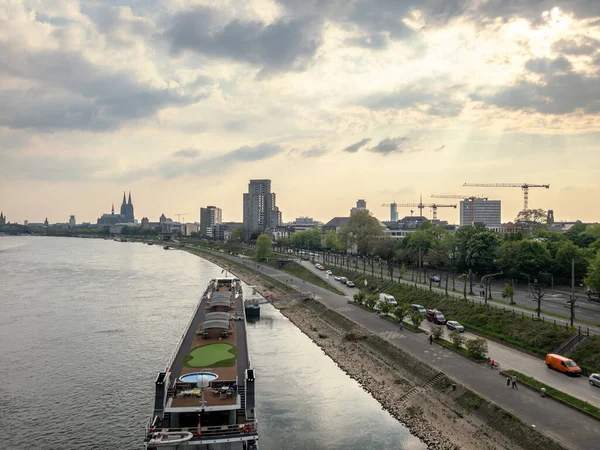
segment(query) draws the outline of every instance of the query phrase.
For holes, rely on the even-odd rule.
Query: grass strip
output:
[[[533,378],[513,370],[508,370],[503,373],[516,376],[519,381],[532,387],[539,390],[543,387],[546,391],[546,394],[556,398],[599,419],[600,419],[600,409],[584,401],[558,390],[538,381]]]
[[[345,295],[343,292],[330,285],[328,282],[312,272],[305,267],[293,261],[288,262],[281,268],[277,267],[276,263],[272,261],[262,262],[267,266],[281,270],[291,275],[302,279],[310,283],[340,295]]]

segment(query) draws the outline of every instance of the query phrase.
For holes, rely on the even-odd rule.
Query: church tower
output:
[[[126,195],[125,191],[124,191],[122,204],[120,210],[120,215],[124,217],[128,216],[127,215],[127,210]]]
[[[0,212],[0,225],[5,225],[6,221],[6,217],[5,216],[4,217],[2,212]]]

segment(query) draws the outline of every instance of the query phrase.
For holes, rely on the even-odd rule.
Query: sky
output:
[[[242,221],[242,195],[251,179],[270,178],[285,222],[306,215],[325,222],[336,216],[347,216],[358,198],[367,200],[367,206],[380,220],[389,220],[388,203],[433,202],[456,204],[457,200],[431,199],[432,194],[482,195],[502,201],[502,220],[512,221],[524,204],[520,188],[463,187],[464,183],[515,183],[550,184],[550,189],[530,189],[530,208],[554,209],[556,220],[599,221],[600,159],[600,2],[591,0],[81,0],[0,0],[0,209],[11,222],[66,222],[73,213],[79,222],[93,222],[114,203],[118,211],[124,191],[131,191],[136,217],[156,221],[161,214],[198,222],[200,206],[221,206],[225,221]],[[458,224],[458,209],[439,208],[437,217]],[[410,208],[399,208],[399,216],[410,215]]]

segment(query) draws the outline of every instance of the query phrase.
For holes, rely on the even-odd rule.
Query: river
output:
[[[29,237],[0,237],[0,449],[140,449],[143,436],[143,427],[152,409],[154,380],[157,372],[163,369],[208,281],[221,273],[219,268],[205,260],[181,251],[164,251],[162,247],[95,239]],[[261,320],[249,325],[250,356],[257,373],[257,408],[261,450],[296,449],[426,449],[425,445],[386,412],[311,341],[273,307],[262,304]]]

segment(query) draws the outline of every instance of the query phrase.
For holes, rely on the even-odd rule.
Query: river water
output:
[[[143,427],[152,409],[154,380],[157,372],[164,368],[207,282],[221,273],[218,267],[198,257],[179,251],[164,251],[161,246],[93,239],[27,237],[0,237],[0,449],[140,449],[143,436]],[[298,449],[393,449],[419,450],[427,448],[386,412],[311,341],[269,304],[262,306],[261,320],[249,325],[250,356],[257,373],[257,407],[261,450]]]

